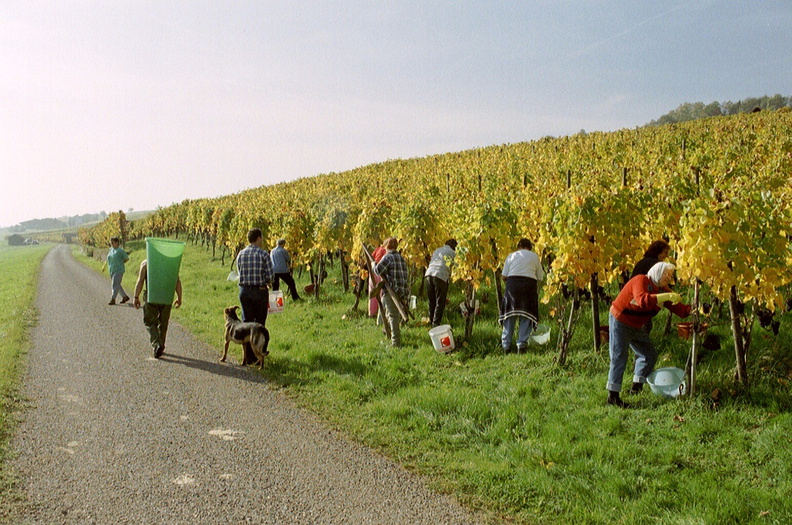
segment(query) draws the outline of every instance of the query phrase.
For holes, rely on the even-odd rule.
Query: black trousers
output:
[[[242,322],[258,322],[266,327],[269,301],[269,293],[266,287],[259,287],[239,286],[239,296],[242,312]],[[243,345],[243,359],[242,364],[248,364],[256,362],[257,359],[248,342]]]
[[[442,318],[446,304],[448,288],[448,282],[433,276],[427,276],[427,291],[429,306],[429,318],[432,325],[437,326],[441,324]]]
[[[278,273],[274,274],[273,290],[279,290],[279,285],[281,278],[287,286],[291,295],[292,300],[299,300],[299,296],[297,291],[295,282],[290,272],[288,273]]]

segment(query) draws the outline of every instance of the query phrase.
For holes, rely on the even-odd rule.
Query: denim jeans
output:
[[[628,357],[628,348],[632,348],[635,355],[634,373],[633,382],[645,383],[648,375],[653,371],[657,358],[657,352],[647,332],[642,328],[634,328],[619,321],[610,313],[609,320],[609,340],[610,366],[607,385],[607,390],[620,392],[624,372],[626,368]]]
[[[517,341],[517,351],[521,352],[526,350],[528,345],[528,340],[533,330],[534,324],[529,318],[520,316],[511,316],[503,319],[502,341],[501,339],[503,351],[508,351],[510,348],[515,326],[519,321],[519,325]]]

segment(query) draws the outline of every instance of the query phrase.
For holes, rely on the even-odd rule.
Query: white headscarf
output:
[[[673,264],[665,262],[656,262],[647,273],[647,275],[656,286],[659,286],[659,283],[662,277],[667,270],[673,270],[676,268]]]

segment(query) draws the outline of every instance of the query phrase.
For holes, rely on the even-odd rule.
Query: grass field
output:
[[[527,355],[504,354],[499,350],[495,302],[485,304],[471,340],[449,356],[434,352],[425,327],[413,322],[403,332],[404,348],[391,349],[372,319],[348,312],[355,298],[342,292],[339,267],[331,268],[325,297],[287,304],[284,313],[271,314],[267,324],[273,336],[264,376],[349,435],[380,450],[415,471],[426,475],[438,490],[453,493],[467,505],[484,510],[495,522],[520,523],[729,524],[792,523],[792,455],[788,453],[792,440],[791,398],[784,363],[790,359],[789,314],[784,318],[778,338],[756,327],[751,354],[751,389],[747,394],[732,391],[733,353],[725,324],[710,330],[722,336],[723,348],[706,356],[699,366],[699,398],[666,401],[647,392],[629,398],[638,408],[625,411],[604,404],[608,359],[606,347],[597,354],[592,348],[583,314],[565,367],[554,365],[555,335],[547,346],[531,346]],[[228,266],[222,267],[204,248],[188,245],[183,263],[184,306],[173,317],[218,350],[222,348],[222,307],[238,303],[236,284],[226,281]],[[662,354],[658,366],[684,366],[689,345],[674,334],[662,336],[662,313],[652,333]],[[123,287],[133,289],[137,265],[144,256],[143,243],[128,243],[132,255]],[[452,285],[451,303],[445,312],[457,335],[463,330],[459,312],[460,290]],[[708,395],[717,387],[725,393],[715,407]],[[102,262],[81,258],[98,270]],[[426,304],[419,300],[419,318]],[[297,282],[306,285],[305,274]]]
[[[24,402],[20,395],[20,388],[26,354],[29,348],[28,334],[31,327],[35,325],[37,319],[34,304],[40,262],[51,246],[39,245],[15,247],[0,246],[0,329],[0,519],[5,521],[21,498],[15,487],[14,474],[10,470],[8,465],[9,453],[9,440],[16,427],[16,417]]]

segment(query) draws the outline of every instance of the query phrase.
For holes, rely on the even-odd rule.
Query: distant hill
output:
[[[685,103],[656,120],[650,122],[645,126],[656,126],[693,120],[701,118],[751,112],[757,109],[764,110],[775,110],[787,107],[792,107],[792,97],[787,97],[778,94],[771,96],[765,96],[758,98],[748,98],[735,102],[712,102],[706,105],[702,102],[690,103]]]
[[[7,233],[25,233],[49,231],[73,228],[103,221],[108,215],[104,210],[98,213],[70,216],[55,218],[36,219],[22,222],[17,225],[7,228]],[[150,213],[150,211],[140,211],[134,212],[130,210],[126,213],[128,220],[135,220],[144,217]]]

